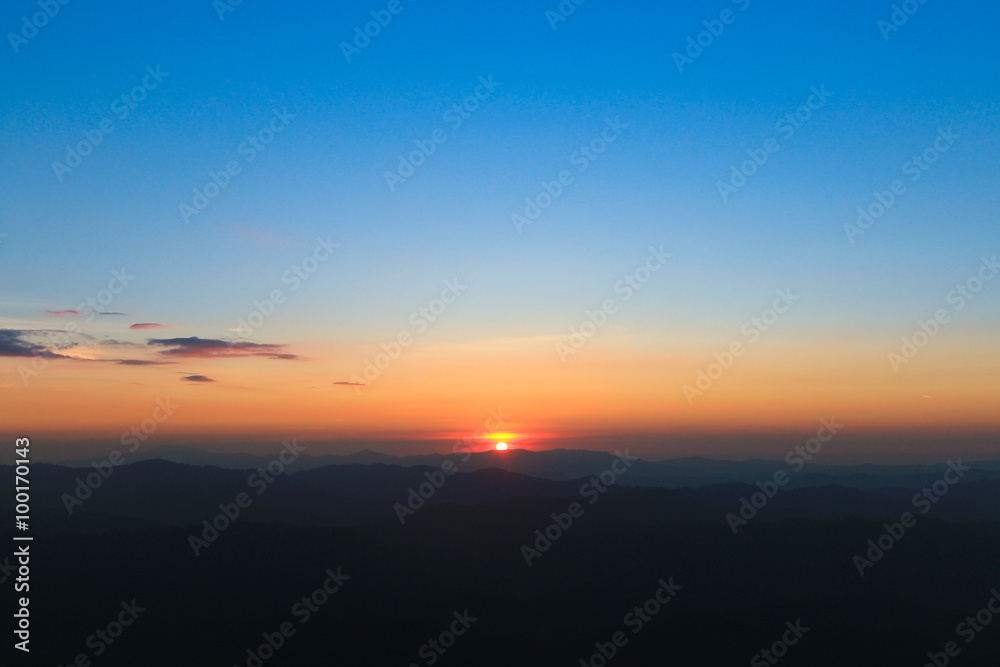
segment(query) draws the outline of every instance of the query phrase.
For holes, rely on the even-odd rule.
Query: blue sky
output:
[[[69,2],[16,53],[7,43],[0,80],[1,205],[3,312],[9,326],[28,326],[41,310],[70,308],[106,284],[111,270],[125,266],[138,277],[113,305],[138,321],[180,323],[206,337],[219,337],[326,235],[342,247],[261,334],[265,339],[366,344],[392,336],[450,277],[471,285],[448,328],[429,334],[455,341],[560,334],[660,244],[674,257],[617,322],[638,335],[728,340],[739,323],[768,304],[775,289],[791,287],[804,297],[785,333],[800,336],[881,335],[889,342],[941,304],[947,291],[998,248],[998,59],[994,30],[1000,11],[994,3],[928,1],[886,41],[876,23],[892,14],[892,3],[699,2],[673,3],[587,1],[553,31],[545,15],[558,2],[477,3],[402,1],[403,10],[348,64],[339,46],[387,3],[268,3],[246,0],[220,20],[209,0],[161,5]],[[866,235],[849,244],[842,228],[896,177],[906,161],[932,143],[940,127],[962,136]],[[715,184],[775,132],[775,122],[807,101],[812,86],[824,86],[834,94],[727,203],[720,198]],[[599,133],[609,117],[629,126],[535,223],[517,234],[510,218]],[[491,75],[501,85],[396,192],[389,192],[383,173],[444,123],[444,112]],[[186,224],[177,208],[230,160],[241,160],[240,142],[266,125],[275,109],[287,109],[295,117],[203,212]],[[116,129],[60,183],[51,164],[108,116]],[[726,9],[736,19],[680,74],[672,56]],[[169,75],[122,121],[108,107],[157,66]],[[970,304],[962,327],[996,327],[996,294]],[[4,10],[3,30],[15,32],[37,4],[18,0]]]

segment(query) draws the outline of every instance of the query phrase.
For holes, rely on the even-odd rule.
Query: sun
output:
[[[500,442],[496,444],[496,450],[501,451],[507,450],[508,447],[507,444],[503,442]]]

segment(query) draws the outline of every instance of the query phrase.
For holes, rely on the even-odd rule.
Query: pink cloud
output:
[[[279,245],[288,241],[288,237],[280,236],[239,225],[234,225],[229,228],[230,231],[240,235],[248,239],[256,245],[271,247]]]

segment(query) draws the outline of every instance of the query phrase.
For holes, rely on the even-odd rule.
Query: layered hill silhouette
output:
[[[353,464],[320,466],[292,474],[297,462],[269,482],[257,469],[240,470],[151,460],[115,467],[106,478],[94,469],[39,464],[34,467],[34,509],[77,514],[93,514],[148,520],[176,526],[196,524],[217,514],[219,503],[232,503],[238,494],[245,493],[253,502],[241,515],[244,521],[279,521],[301,525],[345,526],[398,517],[403,507],[415,510],[435,504],[477,505],[519,498],[573,499],[589,503],[596,491],[582,498],[581,489],[592,488],[593,474],[562,482],[491,468],[446,474],[441,468],[422,465]],[[623,474],[599,496],[612,498],[608,503],[642,506],[644,515],[664,521],[720,523],[729,512],[739,514],[743,501],[767,499],[766,505],[753,513],[754,520],[863,518],[881,520],[897,519],[903,511],[917,512],[928,507],[926,514],[945,521],[1000,520],[1000,474],[972,466],[959,483],[947,486],[946,502],[925,500],[914,508],[914,497],[942,476],[941,467],[928,466],[926,471],[873,478],[891,480],[891,486],[872,488],[870,478],[860,485],[857,474],[823,477],[824,485],[789,485],[768,489],[745,483],[705,484],[696,487],[664,488],[635,485],[634,469]],[[593,457],[598,476],[614,459]],[[0,508],[13,509],[12,498],[0,498]],[[775,466],[760,477],[763,485],[773,478]],[[13,476],[12,467],[0,468]]]
[[[924,665],[950,641],[961,642],[955,665],[996,665],[1000,650],[1000,617],[965,644],[955,627],[985,606],[1000,582],[1000,482],[992,465],[976,463],[923,514],[913,501],[948,466],[854,467],[814,472],[815,482],[784,486],[770,495],[761,488],[785,463],[770,461],[735,464],[697,459],[634,465],[598,493],[592,480],[615,461],[613,454],[565,452],[474,456],[447,475],[441,467],[456,457],[325,465],[302,459],[263,486],[249,479],[272,459],[240,459],[247,468],[147,460],[116,467],[93,488],[95,468],[40,464],[32,466],[32,606],[37,664],[69,665],[79,653],[102,665],[469,665],[575,665],[586,664],[631,665],[698,665],[773,664],[762,657],[796,623],[808,629],[797,644],[785,647],[780,665]],[[133,600],[145,611],[100,656],[87,641]],[[450,628],[458,615],[476,619],[442,654],[426,647]],[[333,575],[349,577],[303,620],[302,604]],[[727,518],[755,495],[763,503],[735,535]],[[11,535],[12,498],[0,494],[4,537]],[[668,605],[649,604],[664,583],[680,587]],[[220,519],[241,493],[252,501],[236,518]],[[916,515],[915,525],[886,540],[905,511]],[[286,622],[295,631],[274,650],[275,632]],[[80,483],[91,493],[68,511],[65,497],[76,498]],[[860,574],[856,557],[873,558]],[[649,618],[637,628],[636,607]],[[627,641],[618,647],[612,639],[620,630]],[[400,521],[399,507],[417,506]]]
[[[488,451],[454,455],[434,454],[411,456],[397,456],[366,450],[347,455],[301,455],[288,472],[292,473],[334,465],[359,465],[382,464],[406,467],[422,466],[439,467],[447,461],[454,461],[464,473],[485,469],[498,469],[551,480],[573,480],[599,473],[612,463],[616,455],[608,452],[560,449],[538,451],[512,449],[505,452]],[[793,467],[781,460],[762,460],[731,461],[696,457],[686,457],[659,461],[640,460],[629,470],[627,484],[631,486],[649,486],[673,488],[733,483],[755,483],[771,477],[777,470],[792,471]],[[932,482],[940,477],[948,463],[909,465],[830,465],[804,461],[804,467],[791,477],[789,486],[820,486],[830,484],[868,488],[896,486],[909,488]],[[216,453],[185,446],[162,446],[128,455],[129,462],[160,460],[199,466],[212,466],[230,469],[255,469],[267,465],[275,457],[235,453]],[[1000,479],[1000,461],[976,461],[970,479]],[[57,462],[66,467],[90,467],[93,459]]]

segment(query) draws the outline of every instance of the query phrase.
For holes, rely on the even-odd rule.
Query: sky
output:
[[[35,436],[56,451],[107,452],[130,430],[145,425],[143,448],[180,442],[220,450],[265,448],[292,437],[316,443],[314,453],[377,449],[398,452],[450,451],[452,441],[486,430],[525,448],[633,446],[647,458],[778,456],[832,418],[845,425],[842,453],[857,458],[1000,454],[1000,351],[997,346],[1000,234],[997,214],[1000,70],[994,32],[1000,10],[993,2],[803,3],[749,0],[693,3],[520,1],[496,4],[409,1],[348,3],[183,1],[157,6],[122,2],[49,5],[15,0],[0,15],[5,38],[0,71],[0,411],[3,437]]]

